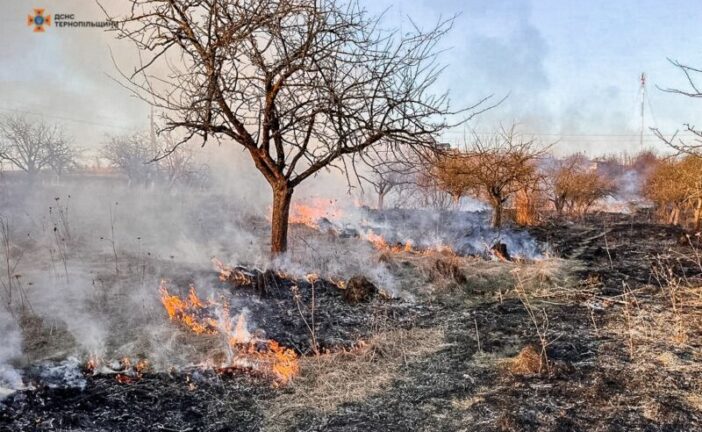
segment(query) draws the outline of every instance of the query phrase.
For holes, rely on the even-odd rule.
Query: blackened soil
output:
[[[656,285],[662,282],[657,271],[664,267],[670,268],[678,278],[697,278],[702,274],[702,270],[695,256],[695,250],[701,246],[699,237],[685,232],[681,227],[641,221],[641,217],[617,214],[589,215],[585,220],[576,222],[554,221],[532,229],[532,234],[540,241],[548,243],[556,256],[579,261],[583,267],[576,273],[583,282],[590,281],[599,286],[603,295],[618,295],[622,293],[625,284],[630,288],[636,288],[647,284]]]
[[[40,387],[35,390],[16,393],[6,400],[0,412],[0,431],[52,431],[56,430],[91,431],[220,431],[259,430],[262,420],[259,402],[275,394],[270,388],[245,375],[226,377],[198,373],[158,374],[147,375],[137,382],[130,384],[120,384],[111,376],[88,377],[85,389]]]
[[[508,363],[523,347],[541,343],[525,304],[508,292],[502,300],[486,294],[482,300],[456,301],[469,293],[458,288],[452,300],[422,299],[413,304],[376,298],[365,304],[346,305],[332,282],[310,282],[272,279],[267,284],[239,286],[225,283],[222,287],[236,293],[255,316],[276,317],[260,324],[273,337],[305,354],[311,350],[304,321],[311,322],[309,304],[315,304],[315,321],[322,343],[337,347],[376,331],[401,327],[441,328],[445,336],[431,353],[407,358],[383,390],[325,411],[312,400],[271,422],[268,410],[294,391],[290,388],[275,388],[270,381],[241,374],[226,377],[185,372],[147,375],[132,384],[121,384],[111,376],[88,377],[85,390],[43,388],[15,393],[0,408],[0,431],[78,430],[83,431],[261,431],[518,431],[702,431],[702,380],[699,367],[700,331],[699,306],[690,305],[682,319],[689,327],[687,342],[672,346],[665,335],[644,348],[645,339],[630,340],[633,331],[617,330],[611,323],[626,322],[620,302],[610,302],[612,306],[594,309],[584,304],[583,297],[554,287],[531,300],[541,327],[547,316],[548,370],[538,374],[518,375],[509,371]],[[656,265],[678,263],[674,273],[691,279],[700,275],[693,262],[694,249],[682,230],[626,218],[598,216],[575,224],[555,223],[532,230],[541,240],[550,241],[557,255],[580,263],[575,278],[597,280],[598,296],[621,293],[624,287],[657,286]],[[668,296],[653,289],[637,293],[637,307],[627,313],[645,318],[645,308],[664,314],[668,307]],[[644,319],[646,332],[652,332],[658,324]]]

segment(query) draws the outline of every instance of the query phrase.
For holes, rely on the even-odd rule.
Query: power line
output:
[[[525,136],[550,137],[572,137],[595,138],[599,137],[606,138],[629,138],[633,139],[640,138],[640,134],[627,134],[605,133],[575,133],[573,134],[557,133],[527,132],[520,133]],[[465,134],[464,132],[458,131],[446,131],[445,134],[459,134],[471,137],[472,133]],[[482,136],[489,136],[494,135],[494,133],[486,132],[478,132],[477,135]],[[657,136],[651,133],[646,133],[642,135],[645,138],[657,138]]]
[[[109,128],[127,130],[134,130],[134,127],[123,126],[112,124],[98,122],[57,115],[52,114],[48,114],[26,110],[22,110],[13,108],[8,108],[0,107],[0,111],[11,112],[23,114],[32,115],[38,116],[42,118],[48,118],[94,126],[97,126]]]

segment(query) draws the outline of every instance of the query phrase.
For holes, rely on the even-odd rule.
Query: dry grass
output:
[[[532,345],[528,345],[520,351],[518,355],[506,362],[506,367],[509,372],[516,375],[529,375],[538,374],[542,371],[543,365],[541,351]]]
[[[284,430],[289,418],[300,412],[311,410],[326,413],[333,412],[339,405],[363,400],[384,391],[393,381],[401,376],[402,367],[411,359],[431,354],[441,349],[444,338],[444,331],[434,328],[428,329],[394,330],[378,334],[352,351],[327,354],[300,359],[301,375],[290,385],[288,391],[272,401],[267,409],[266,430]]]

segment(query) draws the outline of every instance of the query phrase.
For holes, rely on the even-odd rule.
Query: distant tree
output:
[[[76,154],[60,126],[47,124],[42,121],[37,122],[31,121],[25,116],[15,115],[0,116],[0,160],[9,162],[14,167],[27,173],[31,181],[43,170],[52,168],[58,176],[75,164]]]
[[[61,177],[68,170],[76,168],[79,151],[72,147],[67,140],[57,140],[49,149],[49,155],[48,164],[51,169],[56,175],[57,177]]]
[[[393,191],[399,191],[400,188],[416,185],[416,178],[420,161],[410,155],[399,157],[393,150],[391,146],[379,146],[353,158],[354,163],[356,160],[362,161],[364,171],[358,175],[359,179],[372,186],[377,196],[377,202],[376,207],[380,210],[384,209],[386,201],[386,197]]]
[[[362,176],[373,188],[377,197],[377,201],[376,208],[380,210],[384,209],[386,196],[394,189],[408,180],[401,173],[395,172],[390,169],[384,170],[386,169],[373,170],[370,174]]]
[[[165,142],[166,148],[173,149],[162,156],[156,155],[150,163],[156,164],[158,172],[158,181],[162,183],[170,189],[176,186],[199,187],[206,185],[209,179],[209,170],[207,166],[196,161],[195,155],[191,148],[184,146],[172,147],[173,140],[169,134],[161,134],[164,135],[161,140]]]
[[[644,190],[645,196],[653,202],[658,211],[666,215],[667,223],[675,225],[679,224],[680,212],[688,198],[687,189],[684,184],[686,176],[682,173],[680,160],[668,160],[660,162],[647,179]]]
[[[659,161],[658,155],[654,152],[650,150],[646,150],[641,152],[634,155],[629,165],[633,169],[638,173],[643,174],[648,174],[651,170],[655,168]]]
[[[583,154],[578,153],[559,160],[552,160],[544,170],[543,180],[545,184],[544,191],[548,199],[552,204],[558,216],[562,216],[565,211],[573,214],[584,215],[592,206],[596,202],[613,194],[616,188],[614,182],[609,173],[610,169],[597,170]],[[610,168],[611,162],[605,162]]]
[[[157,166],[151,162],[159,153],[159,149],[155,142],[147,134],[141,133],[135,133],[128,135],[108,136],[107,140],[102,149],[102,157],[108,161],[114,167],[122,171],[128,177],[130,186],[138,184],[146,185],[156,180],[157,172]]]
[[[683,158],[661,161],[651,173],[646,182],[644,190],[646,195],[656,206],[660,213],[664,215],[667,223],[676,225],[681,223],[681,214],[683,210],[688,209],[695,211],[693,220],[696,229],[700,230],[700,221],[702,217],[702,158],[689,155]]]
[[[143,64],[125,77],[137,93],[163,110],[167,128],[185,130],[185,142],[194,136],[229,140],[244,149],[272,189],[271,252],[276,255],[286,251],[289,214],[292,195],[298,185],[330,166],[342,166],[347,157],[389,141],[393,147],[422,151],[433,146],[435,137],[447,128],[468,119],[467,110],[450,110],[447,95],[436,95],[431,91],[441,69],[436,63],[438,42],[451,26],[452,20],[443,21],[430,30],[389,31],[379,18],[371,16],[356,3],[343,0],[254,0],[250,1],[130,0],[129,15],[119,19],[119,36],[135,43],[143,58]]]
[[[438,153],[432,160],[427,169],[427,176],[424,180],[427,186],[431,186],[443,191],[450,196],[454,204],[459,203],[460,199],[468,193],[472,186],[471,180],[465,172],[469,167],[468,159],[466,154],[457,149],[450,149],[450,150]]]
[[[693,219],[694,229],[699,232],[702,219],[702,158],[694,155],[689,155],[682,160],[680,165],[680,169],[683,175],[683,182],[686,192],[686,200],[687,206],[693,210]]]
[[[141,185],[160,184],[170,189],[178,185],[185,186],[200,186],[207,181],[208,171],[206,166],[197,163],[192,150],[186,146],[172,147],[175,140],[170,133],[164,133],[159,136],[139,132],[128,135],[109,136],[100,154],[114,167],[120,170],[128,177],[130,185]]]
[[[557,216],[562,216],[565,209],[571,206],[575,188],[575,173],[582,170],[588,162],[584,155],[580,154],[575,154],[562,159],[552,159],[548,161],[548,165],[544,169],[544,174],[543,178],[545,185],[544,189],[548,200],[551,202],[556,212]]]
[[[477,134],[473,135],[472,142],[468,143],[464,151],[457,155],[458,165],[456,173],[463,187],[472,192],[475,196],[486,199],[493,209],[492,221],[493,227],[500,227],[503,222],[503,213],[505,205],[517,192],[532,184],[539,174],[536,168],[538,159],[547,150],[540,146],[532,139],[528,139],[517,132],[515,124],[508,128],[502,128],[485,138]]]
[[[616,189],[614,181],[602,173],[592,170],[586,170],[577,172],[572,175],[572,188],[570,192],[571,206],[571,210],[580,216],[585,215],[595,202],[607,197],[613,195]]]
[[[542,216],[543,210],[546,206],[548,202],[542,187],[542,178],[539,174],[526,180],[521,188],[516,193],[514,197],[515,221],[518,225],[525,226],[531,226],[536,224]]]

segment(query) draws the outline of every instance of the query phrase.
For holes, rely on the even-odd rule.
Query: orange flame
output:
[[[369,231],[365,236],[366,240],[370,242],[376,250],[385,252],[398,253],[404,252],[422,255],[428,255],[433,253],[457,255],[455,251],[450,246],[443,244],[434,245],[426,248],[416,249],[413,245],[411,240],[408,240],[403,243],[399,243],[392,245],[387,242],[382,236]]]
[[[386,251],[394,253],[407,252],[412,252],[413,250],[411,241],[408,241],[403,244],[399,243],[394,245],[390,245],[381,235],[376,234],[372,232],[366,234],[366,238],[377,250],[382,251]]]
[[[161,300],[171,320],[179,321],[196,334],[216,334],[216,322],[210,318],[201,319],[196,316],[197,313],[208,306],[202,301],[198,297],[193,286],[191,286],[187,299],[182,299],[176,295],[170,295],[167,289],[165,281],[161,281],[160,289]]]
[[[228,350],[232,353],[231,358],[224,363],[219,365],[217,369],[224,370],[241,367],[251,368],[271,375],[280,383],[286,383],[299,373],[298,355],[292,350],[281,346],[277,341],[259,339],[252,337],[247,328],[245,313],[240,314],[236,322],[230,317],[230,309],[227,303],[218,303],[210,300],[204,301],[198,297],[195,288],[191,286],[187,298],[183,299],[176,295],[171,295],[168,291],[166,281],[161,281],[160,291],[162,303],[172,321],[176,321],[195,334],[203,334],[222,335],[226,341]]]
[[[293,203],[290,210],[289,222],[293,224],[303,224],[314,228],[318,228],[318,221],[323,218],[331,220],[338,220],[343,216],[344,212],[336,207],[336,200],[318,199],[314,199],[307,203]]]

